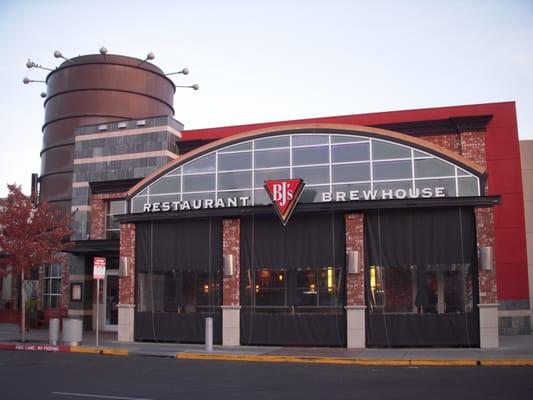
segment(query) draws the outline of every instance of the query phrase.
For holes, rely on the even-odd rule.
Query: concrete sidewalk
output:
[[[215,345],[212,352],[206,352],[203,344],[154,343],[144,342],[120,342],[116,340],[116,333],[104,332],[99,335],[99,345],[97,349],[95,332],[84,332],[81,346],[49,346],[47,329],[31,330],[27,333],[25,345],[20,343],[20,334],[16,325],[0,324],[0,349],[13,350],[65,351],[122,355],[136,355],[162,357],[174,357],[180,359],[199,359],[276,362],[297,362],[378,365],[533,365],[533,335],[521,336],[500,336],[500,349],[433,348],[411,348],[393,349],[381,348],[363,349],[254,346],[225,347]]]

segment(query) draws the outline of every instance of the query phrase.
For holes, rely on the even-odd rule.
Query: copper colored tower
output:
[[[41,155],[40,197],[67,212],[70,211],[72,192],[75,128],[82,125],[97,124],[124,119],[134,119],[174,115],[173,102],[175,86],[158,67],[136,58],[116,55],[84,55],[64,62],[47,76],[47,98],[45,102],[45,121],[43,127],[43,144]]]

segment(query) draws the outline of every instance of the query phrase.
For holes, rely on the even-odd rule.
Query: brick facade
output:
[[[235,306],[240,305],[240,293],[239,289],[240,271],[240,219],[223,219],[223,255],[233,255],[234,259],[234,270],[233,276],[224,276],[223,281],[223,306]]]
[[[460,154],[461,144],[460,137],[459,139],[459,134],[443,134],[439,135],[432,135],[422,136],[419,138],[426,141],[444,148],[455,153]]]
[[[59,308],[59,314],[65,316],[68,314],[68,311],[70,299],[70,272],[68,263],[69,257],[67,253],[62,253],[58,256],[57,263],[61,265],[61,292]]]
[[[106,221],[107,203],[109,200],[122,199],[126,197],[127,193],[106,193],[104,194],[94,194],[90,196],[91,215],[90,222],[90,236],[91,240],[97,240],[106,239]]]
[[[364,227],[363,223],[364,213],[345,214],[346,232],[346,252],[351,251],[359,251],[359,272],[355,274],[346,274],[346,290],[347,306],[361,306],[365,304],[364,287]]]
[[[494,248],[494,233],[493,210],[490,208],[475,208],[476,223],[477,243],[478,248],[483,247],[490,246]],[[492,271],[487,271],[479,270],[479,288],[480,304],[492,304],[497,302],[497,292],[496,269],[495,264]]]
[[[124,270],[124,276],[120,276],[119,281],[119,304],[135,304],[135,248],[136,230],[135,224],[127,223],[120,226],[120,261],[121,265]]]

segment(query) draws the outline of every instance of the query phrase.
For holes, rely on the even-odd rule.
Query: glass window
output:
[[[178,168],[176,168],[165,175],[166,176],[173,176],[180,175],[182,171],[182,168],[180,167]]]
[[[297,146],[318,145],[323,144],[327,145],[329,142],[329,137],[326,135],[315,135],[317,134],[309,135],[305,135],[299,134],[301,135],[294,135],[292,144],[293,146]]]
[[[329,162],[329,146],[321,146],[319,147],[301,148],[297,148],[293,149],[293,165],[300,165],[323,164]]]
[[[382,193],[382,190],[386,192],[391,190],[392,192],[392,198],[396,198],[397,195],[396,190],[404,190],[406,194],[406,197],[408,197],[409,190],[412,189],[412,181],[404,181],[396,182],[392,182],[380,182],[374,183],[374,189],[378,191],[378,198],[382,198],[382,195],[385,194],[385,199],[390,199],[391,196],[385,193]],[[401,197],[401,195],[398,196]]]
[[[47,265],[44,267],[43,282],[43,302],[44,308],[57,308],[59,307],[61,292],[61,266],[57,264],[53,264],[51,265]]]
[[[373,163],[373,176],[374,180],[388,180],[401,179],[412,178],[412,172],[411,161],[409,160],[407,161],[391,161],[379,162]]]
[[[247,142],[231,146],[221,149],[220,152],[221,153],[236,151],[251,150],[252,148],[252,142],[250,141],[248,142]]]
[[[475,196],[479,195],[478,182],[477,178],[471,177],[460,177],[462,178],[458,178],[458,182],[459,196]]]
[[[450,178],[448,179],[431,179],[415,180],[415,187],[420,189],[425,188],[436,188],[440,187],[444,188],[444,192],[446,196],[456,196],[455,178]]]
[[[212,153],[195,160],[189,162],[183,166],[183,173],[193,173],[210,172],[215,171],[215,153]]]
[[[149,197],[150,203],[157,203],[170,202],[179,201],[180,199],[179,193],[175,195],[154,195]]]
[[[332,146],[332,162],[335,163],[340,162],[363,161],[369,160],[370,156],[368,143],[356,143],[352,144],[348,144]]]
[[[351,196],[355,198],[352,200],[363,199],[363,195],[362,191],[366,191],[370,190],[370,183],[355,183],[351,184],[337,184],[333,185],[333,192],[340,192],[345,193],[345,199],[349,201]],[[353,194],[349,192],[354,192]]]
[[[183,179],[183,191],[185,192],[204,191],[215,190],[215,174],[204,174],[200,175],[184,176]]]
[[[325,268],[289,270],[282,269],[262,268],[254,272],[250,270],[245,271],[243,278],[244,294],[243,305],[256,308],[256,312],[293,313],[324,312],[342,312],[343,302],[341,296],[342,291],[341,270],[330,267]]]
[[[107,203],[106,222],[106,239],[118,239],[120,235],[120,226],[119,222],[114,219],[115,215],[126,214],[126,200],[112,200]]]
[[[275,137],[263,139],[259,139],[255,140],[255,149],[265,149],[272,148],[289,147],[290,145],[290,140],[288,136],[277,136],[279,137]]]
[[[424,157],[428,157],[431,156],[427,153],[416,150],[413,150],[413,156],[416,158]]]
[[[368,142],[368,139],[364,137],[353,136],[349,135],[332,135],[331,138],[331,143],[334,144],[341,143],[358,142],[362,141],[364,142]]]
[[[372,140],[372,152],[374,160],[393,159],[400,158],[411,158],[411,151],[410,149],[396,144],[384,142],[377,140]]]
[[[143,312],[172,312],[177,314],[203,312],[220,304],[220,286],[221,276],[220,272],[192,271],[175,270],[165,272],[139,273],[137,281],[137,303],[138,311]]]
[[[415,177],[420,178],[431,177],[450,176],[454,176],[455,167],[441,160],[432,158],[434,159],[422,159],[414,161]]]
[[[203,200],[210,199],[214,200],[215,198],[215,193],[214,191],[210,193],[203,193],[183,194],[182,196],[182,200],[184,201],[188,201],[190,202],[196,200]]]
[[[233,189],[240,189],[251,188],[252,184],[252,176],[251,172],[227,172],[218,174],[218,190]]]
[[[181,176],[170,176],[168,177],[164,177],[160,179],[154,183],[150,186],[150,194],[158,194],[175,193],[180,192],[180,182]]]
[[[229,199],[236,199],[236,204],[234,204],[232,200],[231,206],[242,206],[242,202],[240,198],[244,197],[248,198],[247,205],[251,205],[252,195],[252,191],[250,190],[240,190],[242,191],[237,191],[219,192],[218,194],[218,198],[226,199],[231,198]]]
[[[329,166],[319,166],[315,167],[297,167],[293,168],[293,177],[298,178],[302,178],[307,185],[314,184],[329,183]]]
[[[268,180],[286,179],[290,179],[290,169],[286,168],[281,169],[274,169],[255,171],[255,188],[261,188],[264,186],[264,182]]]
[[[472,311],[473,306],[471,270],[469,264],[452,264],[450,265],[418,265],[399,267],[387,267],[373,266],[369,267],[369,312],[374,313],[403,314],[429,314],[460,313]]]
[[[144,208],[144,204],[148,203],[148,197],[136,197],[132,199],[131,208],[131,212],[136,213],[138,213],[143,212]]]
[[[252,163],[252,152],[243,152],[240,153],[219,154],[218,159],[218,167],[219,171],[225,171],[238,170],[251,169]]]
[[[360,163],[356,164],[352,164],[332,165],[332,176],[333,182],[343,182],[362,181],[366,181],[370,180],[370,163]]]
[[[272,203],[268,195],[264,189],[259,189],[261,190],[254,190],[254,205],[265,205],[270,204]]]
[[[290,162],[290,154],[288,149],[278,150],[263,151],[255,152],[255,168],[263,168],[280,167],[284,167],[289,166]]]
[[[322,186],[305,187],[302,193],[300,201],[303,203],[319,202],[322,201],[322,194],[325,192],[329,192],[329,185],[320,185]]]

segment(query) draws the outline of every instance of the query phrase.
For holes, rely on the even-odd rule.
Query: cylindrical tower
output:
[[[138,119],[159,116],[174,116],[173,99],[175,91],[175,84],[164,75],[163,71],[154,65],[136,58],[117,55],[99,55],[80,56],[64,62],[47,76],[47,98],[45,102],[45,121],[43,127],[43,144],[41,155],[40,198],[65,211],[70,212],[72,189],[75,130],[78,126],[103,123],[124,119]]]

